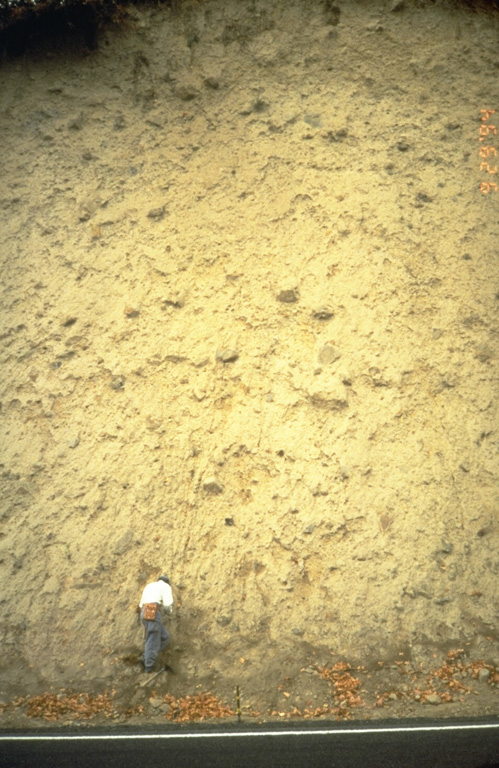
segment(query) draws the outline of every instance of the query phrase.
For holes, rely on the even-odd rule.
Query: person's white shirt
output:
[[[160,580],[161,581],[154,582],[147,584],[143,591],[141,599],[139,604],[141,609],[146,603],[157,603],[163,606],[168,613],[172,613],[173,599],[172,591],[170,585],[165,582]]]

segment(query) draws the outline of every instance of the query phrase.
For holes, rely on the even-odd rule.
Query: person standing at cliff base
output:
[[[170,636],[162,621],[162,608],[168,614],[172,614],[173,606],[173,596],[168,576],[162,575],[157,581],[147,584],[143,591],[139,605],[140,619],[145,628],[145,649],[141,660],[147,673],[152,672],[159,653],[169,644]]]

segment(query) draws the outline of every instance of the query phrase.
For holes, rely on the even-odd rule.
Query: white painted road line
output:
[[[427,726],[379,728],[325,729],[296,730],[217,732],[172,733],[130,734],[88,734],[16,735],[12,734],[0,735],[0,742],[29,741],[115,741],[164,739],[168,740],[177,739],[205,739],[222,738],[226,739],[243,738],[281,737],[304,736],[310,737],[314,736],[361,735],[434,732],[457,731],[461,732],[468,731],[499,729],[499,722],[497,723]]]

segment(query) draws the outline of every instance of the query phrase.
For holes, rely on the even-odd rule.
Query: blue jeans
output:
[[[143,612],[141,612],[141,619],[145,629],[145,648],[143,658],[146,672],[150,672],[153,668],[159,653],[169,644],[170,636],[162,622],[161,615],[161,610],[159,607],[154,621],[143,620]]]

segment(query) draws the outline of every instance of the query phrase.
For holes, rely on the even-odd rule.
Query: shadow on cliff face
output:
[[[16,57],[24,54],[29,50],[35,50],[41,46],[44,51],[56,49],[62,54],[67,50],[93,50],[97,48],[99,20],[98,13],[91,5],[83,5],[64,8],[45,7],[42,12],[38,12],[34,9],[28,13],[17,13],[15,8],[8,16],[4,13],[0,23],[1,27],[0,36],[0,48],[6,57]]]
[[[16,57],[29,52],[43,51],[57,51],[62,55],[70,52],[82,55],[98,48],[99,34],[106,25],[125,23],[127,16],[126,6],[128,2],[115,2],[115,0],[93,0],[93,2],[82,2],[78,0],[71,0],[62,4],[54,0],[44,0],[35,4],[21,0],[11,3],[7,0],[0,0],[0,51],[8,57]]]

